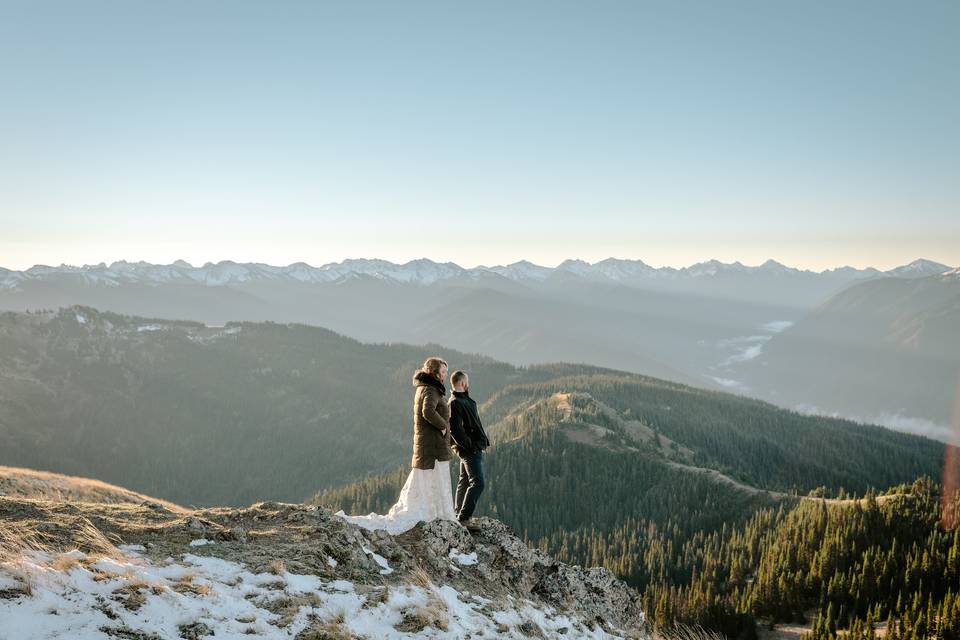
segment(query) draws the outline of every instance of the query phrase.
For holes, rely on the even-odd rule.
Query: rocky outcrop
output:
[[[398,536],[355,527],[322,507],[266,502],[243,509],[218,508],[179,513],[155,502],[138,505],[87,504],[0,498],[0,522],[18,522],[42,533],[43,544],[53,557],[73,549],[102,557],[108,544],[124,549],[136,549],[138,561],[161,567],[181,557],[200,565],[206,557],[221,563],[234,563],[253,576],[282,575],[294,584],[309,579],[319,584],[349,584],[366,610],[388,600],[391,590],[426,589],[448,603],[441,608],[449,612],[458,609],[456,598],[469,603],[469,616],[486,616],[499,636],[644,637],[644,620],[638,593],[601,568],[585,569],[560,563],[539,550],[531,549],[502,522],[486,518],[478,519],[479,530],[472,534],[455,522],[443,521],[425,522]],[[421,606],[416,615],[405,609],[392,628],[397,632],[430,626],[442,637],[454,637],[454,621],[444,622]],[[284,598],[308,608],[317,605],[318,600],[285,594]],[[8,588],[6,597],[28,597]],[[214,627],[207,618],[190,622]]]

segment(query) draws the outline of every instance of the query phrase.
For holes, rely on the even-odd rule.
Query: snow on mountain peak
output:
[[[526,260],[522,260],[505,266],[494,266],[490,270],[513,280],[528,280],[541,281],[546,279],[553,271],[553,269],[536,265]]]
[[[212,286],[226,286],[258,281],[285,281],[304,284],[333,283],[361,277],[414,285],[427,285],[462,277],[478,280],[482,278],[505,278],[518,282],[538,283],[561,275],[569,279],[634,284],[683,278],[706,278],[734,274],[771,274],[784,275],[813,273],[789,267],[771,259],[758,266],[746,266],[740,262],[726,263],[714,259],[679,269],[668,267],[654,268],[640,260],[608,258],[592,264],[582,259],[567,259],[555,267],[546,267],[524,260],[505,265],[464,268],[452,262],[439,263],[423,257],[399,264],[385,260],[357,258],[315,267],[302,261],[283,266],[276,266],[260,263],[242,263],[226,260],[195,267],[182,259],[166,265],[120,260],[107,265],[59,266],[36,265],[23,271],[0,270],[0,290],[14,290],[31,280],[49,280],[64,277],[90,285],[115,286],[126,284],[142,284],[153,286],[174,282]],[[951,268],[928,260],[919,260],[884,273],[901,277],[918,277],[942,274]],[[825,276],[855,280],[880,274],[875,269],[841,268],[820,272]]]
[[[915,277],[923,277],[942,274],[951,268],[947,265],[922,258],[913,261],[908,264],[900,266],[885,272],[887,275],[910,278]]]
[[[768,259],[762,264],[760,268],[773,273],[792,273],[798,271],[795,269],[787,266],[773,259]]]
[[[960,282],[960,267],[949,270],[943,273],[942,276],[945,280],[954,280]]]

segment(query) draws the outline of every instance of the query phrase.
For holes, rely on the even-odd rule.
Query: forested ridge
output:
[[[246,322],[217,326],[125,316],[82,306],[49,312],[0,314],[0,464],[92,477],[186,505],[244,504],[263,499],[298,501],[323,488],[340,485],[402,465],[410,456],[412,373],[428,355],[444,355],[453,367],[468,370],[476,397],[490,400],[484,414],[504,417],[559,390],[586,391],[692,448],[697,462],[766,488],[805,491],[822,483],[862,491],[870,484],[885,486],[925,473],[924,458],[942,445],[903,434],[832,419],[801,416],[743,398],[580,364],[561,364],[519,367],[433,345],[365,344],[321,328],[306,325]],[[799,439],[796,446],[789,443],[792,431]]]
[[[595,370],[577,366],[518,368],[477,355],[463,354],[435,346],[364,344],[318,327],[269,323],[235,323],[219,326],[131,317],[74,306],[57,312],[0,314],[0,463],[96,478],[186,505],[245,504],[264,499],[302,501],[320,486],[332,486],[393,467],[409,457],[411,375],[426,357],[442,351],[453,365],[476,371],[477,388],[489,394],[515,382],[546,379],[563,372]]]

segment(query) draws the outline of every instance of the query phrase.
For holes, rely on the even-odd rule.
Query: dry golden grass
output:
[[[95,580],[100,581],[117,578],[130,578],[130,574],[105,571],[92,566],[101,558],[120,559],[124,557],[114,544],[115,537],[108,537],[84,516],[71,514],[59,517],[56,528],[49,528],[48,523],[39,520],[6,518],[0,519],[0,562],[6,573],[20,583],[20,591],[32,597],[35,574],[40,571],[51,570],[65,573],[81,565],[91,571]],[[69,552],[80,551],[82,555]]]
[[[195,576],[191,574],[183,574],[172,587],[172,590],[178,593],[190,593],[201,596],[209,595],[211,589],[209,585],[201,584],[197,584],[193,582]]]
[[[158,504],[171,511],[178,512],[186,512],[184,508],[170,502],[154,498],[97,480],[23,468],[0,466],[0,493],[10,496],[56,501],[95,502],[114,504],[123,503],[139,504],[146,501]]]
[[[296,640],[358,640],[358,636],[354,635],[345,625],[346,619],[346,613],[342,610],[338,610],[325,620],[313,623],[312,625],[296,636]]]
[[[275,575],[282,576],[286,571],[285,563],[280,559],[273,559],[267,564],[266,571],[267,572]]]
[[[430,627],[443,631],[448,629],[449,621],[447,608],[444,602],[438,598],[431,597],[426,604],[407,608],[401,611],[402,619],[400,623],[395,626],[395,630],[406,633],[421,633],[425,628]]]
[[[129,611],[137,611],[146,601],[146,597],[143,592],[148,591],[156,595],[160,595],[167,590],[164,586],[156,583],[152,583],[141,579],[135,579],[116,589],[112,592],[115,598]]]
[[[50,539],[48,535],[38,530],[36,523],[26,521],[8,520],[0,520],[0,565],[4,566],[6,572],[20,584],[20,591],[28,596],[33,596],[33,578],[30,565],[25,562],[24,554],[31,551],[42,552],[49,552]]]
[[[75,555],[67,554],[61,554],[51,562],[49,566],[55,571],[66,573],[81,564],[81,558]]]
[[[652,634],[652,640],[725,640],[724,636],[718,632],[706,629],[698,625],[694,626],[679,624],[666,628],[654,630]]]
[[[366,595],[362,608],[374,608],[389,601],[390,595],[390,589],[387,585],[383,587],[371,589]]]
[[[74,540],[78,548],[88,553],[93,553],[108,557],[123,557],[123,554],[114,546],[121,541],[114,536],[109,537],[102,532],[85,517],[79,515],[71,525]]]
[[[49,537],[37,529],[36,524],[28,521],[10,520],[1,520],[0,525],[0,563],[10,562],[16,560],[24,553],[28,551],[48,551]]]
[[[342,622],[334,622],[328,621],[319,624],[303,632],[297,636],[297,640],[357,640],[357,637],[345,627]]]
[[[280,617],[270,623],[280,628],[284,628],[291,624],[298,616],[302,608],[316,609],[323,606],[323,602],[318,595],[311,593],[292,595],[286,594],[265,602],[258,602],[259,606],[279,616]]]
[[[432,584],[432,580],[429,574],[421,566],[417,566],[410,574],[409,579],[410,584],[424,588],[429,588]]]

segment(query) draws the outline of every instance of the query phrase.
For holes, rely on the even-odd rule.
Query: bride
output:
[[[457,520],[453,505],[449,465],[452,455],[450,444],[450,409],[445,399],[446,391],[444,384],[448,369],[447,363],[437,356],[427,359],[413,377],[415,391],[413,405],[414,434],[412,468],[397,501],[385,515],[372,513],[365,516],[346,516],[342,510],[337,514],[348,521],[368,529],[383,529],[392,534],[402,533],[422,521],[441,519]]]

